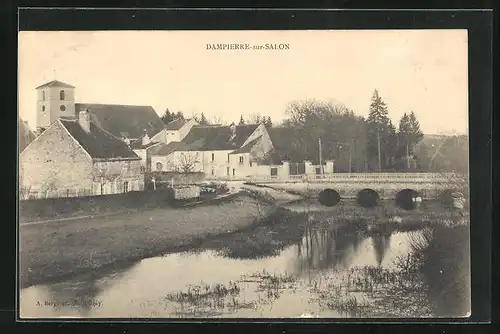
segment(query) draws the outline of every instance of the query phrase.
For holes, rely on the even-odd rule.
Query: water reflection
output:
[[[63,316],[86,317],[298,317],[305,313],[325,317],[346,316],[335,310],[356,306],[356,295],[350,295],[346,305],[335,295],[337,309],[326,306],[317,300],[318,291],[340,291],[347,275],[347,281],[361,285],[367,292],[388,279],[395,280],[393,273],[398,259],[413,252],[426,251],[427,256],[440,253],[440,247],[429,242],[437,238],[446,239],[447,230],[443,230],[439,236],[427,229],[422,231],[402,232],[392,228],[380,229],[376,232],[370,231],[360,222],[342,221],[331,215],[278,212],[267,221],[251,229],[207,240],[198,245],[195,252],[172,253],[162,257],[146,259],[125,270],[99,275],[84,276],[59,283],[35,286],[21,290],[21,317],[35,316],[56,317]],[[444,268],[451,273],[452,269],[450,263],[440,263],[427,266],[423,274],[434,295],[441,291],[444,274],[436,270]],[[45,300],[69,302],[78,300],[80,305],[46,308],[37,307],[36,302]],[[446,300],[450,305],[454,302],[451,297]],[[447,258],[453,259],[453,255],[448,253]],[[459,291],[453,287],[447,291]]]
[[[330,268],[336,269],[339,267],[345,267],[348,262],[352,259],[353,254],[357,252],[359,244],[365,236],[352,227],[348,226],[333,226],[329,228],[319,227],[306,227],[302,238],[296,246],[297,252],[297,269],[301,272],[319,270]]]
[[[380,266],[390,246],[391,234],[387,233],[374,233],[371,237],[376,258],[377,264]]]

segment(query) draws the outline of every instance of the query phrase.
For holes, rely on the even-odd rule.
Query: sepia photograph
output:
[[[468,34],[466,29],[418,29],[412,30],[293,30],[161,31],[21,31],[18,35],[18,284],[20,319],[83,319],[338,318],[462,318],[471,316],[469,186]]]

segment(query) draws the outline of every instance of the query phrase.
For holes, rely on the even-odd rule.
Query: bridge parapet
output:
[[[406,182],[410,181],[417,182],[447,182],[454,177],[455,174],[449,173],[445,174],[437,173],[333,173],[331,174],[327,174],[310,176],[302,175],[291,175],[287,178],[290,180],[297,180],[313,182],[332,181],[345,181],[352,182],[364,180],[383,182]]]

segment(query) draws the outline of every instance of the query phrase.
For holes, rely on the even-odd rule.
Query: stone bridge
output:
[[[468,182],[461,179],[454,174],[414,173],[334,173],[336,174],[310,176],[306,177],[302,176],[290,176],[286,179],[268,179],[254,180],[253,182],[278,189],[286,190],[311,197],[316,197],[325,190],[333,191],[341,198],[357,198],[361,195],[370,193],[380,199],[396,199],[401,195],[405,194],[406,196],[419,197],[423,199],[435,199],[439,198],[444,194],[450,194],[460,188],[460,185]]]

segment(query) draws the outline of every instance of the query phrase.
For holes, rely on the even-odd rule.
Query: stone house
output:
[[[123,141],[115,137],[92,122],[89,111],[80,111],[78,119],[59,119],[55,121],[22,151],[19,158],[19,180],[21,191],[29,196],[40,198],[55,197],[70,197],[111,194],[133,191],[140,191],[144,189],[144,180],[140,157]]]
[[[151,157],[151,171],[205,172],[205,177],[211,179],[226,178],[246,178],[257,174],[259,164],[266,155],[273,150],[273,145],[264,125],[252,124],[232,125],[231,126],[211,125],[193,125],[188,133],[183,139],[166,143],[157,148]]]

